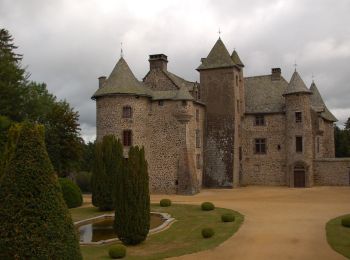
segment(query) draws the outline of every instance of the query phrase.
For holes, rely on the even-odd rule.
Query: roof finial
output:
[[[120,43],[121,47],[121,51],[120,53],[121,59],[123,57],[123,53],[122,42]]]
[[[312,83],[314,83],[314,74],[312,72]]]
[[[297,70],[297,66],[296,59],[294,63],[295,71],[296,73]]]
[[[219,26],[218,35],[219,33],[219,38],[220,38],[222,31],[221,31]]]

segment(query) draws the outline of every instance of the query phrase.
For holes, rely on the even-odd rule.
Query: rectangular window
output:
[[[132,118],[132,108],[129,106],[124,106],[123,108],[123,112],[122,117],[125,118]]]
[[[187,101],[185,100],[182,101],[182,106],[186,107],[187,105]]]
[[[255,153],[258,154],[266,154],[266,139],[264,138],[257,138],[259,139],[255,139]]]
[[[200,142],[200,138],[201,140],[200,135],[200,131],[198,128],[196,131],[196,137],[195,135],[196,141],[196,148],[200,148],[200,144],[201,146]]]
[[[196,167],[197,169],[201,169],[201,158],[200,154],[196,154]]]
[[[164,105],[164,101],[163,100],[159,100],[158,103],[159,106],[163,106]]]
[[[237,100],[236,104],[237,102],[237,111],[239,114],[240,111],[239,106],[240,108],[239,100]]]
[[[317,137],[317,153],[321,152],[320,151],[320,137]]]
[[[256,115],[255,118],[255,125],[258,126],[264,126],[265,124],[265,119],[264,115]]]
[[[301,153],[299,152],[303,152],[303,140],[302,136],[296,136],[296,152]]]
[[[295,112],[295,122],[297,123],[301,123],[302,121],[302,112]]]
[[[130,130],[124,130],[123,133],[123,145],[126,146],[131,146],[132,144],[132,131]]]
[[[196,122],[199,122],[199,115],[200,117],[199,113],[199,109],[196,109]]]

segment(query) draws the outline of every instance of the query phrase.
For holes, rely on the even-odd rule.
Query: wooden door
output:
[[[303,170],[295,170],[294,173],[294,187],[305,187],[305,171]]]

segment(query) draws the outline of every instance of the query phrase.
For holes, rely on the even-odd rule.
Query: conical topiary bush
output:
[[[42,126],[26,123],[9,131],[19,131],[16,145],[10,158],[0,182],[0,259],[82,259],[80,251],[78,237],[69,212],[63,198],[59,184],[46,150],[44,142],[44,130]]]

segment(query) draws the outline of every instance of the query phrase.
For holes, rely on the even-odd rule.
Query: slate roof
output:
[[[222,38],[219,38],[211,50],[207,57],[202,59],[202,64],[196,69],[199,70],[210,69],[215,68],[230,67],[235,66],[235,64],[232,59],[229,53],[221,39]]]
[[[311,93],[312,91],[311,99],[311,103],[313,110],[317,111],[315,112],[320,112],[321,117],[329,121],[334,122],[338,121],[336,117],[330,112],[325,104],[319,91],[315,83],[313,81],[310,88]]]
[[[288,87],[288,83],[282,76],[280,80],[271,80],[271,75],[265,75],[259,76],[249,77],[245,78],[245,95],[246,113],[276,113],[285,111],[285,100],[283,95],[286,91]]]
[[[244,67],[244,65],[237,53],[235,49],[231,55],[231,58],[233,62],[237,65],[241,67]]]
[[[154,100],[195,100],[189,92],[190,89],[191,91],[196,83],[187,81],[167,71],[163,71],[174,83],[179,89],[178,90],[162,91],[154,91],[149,88],[144,84],[136,79],[134,75],[126,62],[122,56],[115,66],[110,75],[102,86],[96,91],[92,97],[94,99],[101,96],[121,94],[130,95],[147,96]]]
[[[138,81],[130,69],[123,57],[121,57],[115,66],[110,75],[105,82],[102,87],[97,90],[92,97],[93,98],[106,95],[113,94],[133,94],[141,96],[151,96],[150,90],[144,86],[140,81]]]
[[[298,72],[295,70],[290,81],[288,85],[288,87],[284,94],[284,95],[288,95],[298,93],[304,93],[311,94],[311,91],[307,88],[305,84],[301,78]]]

